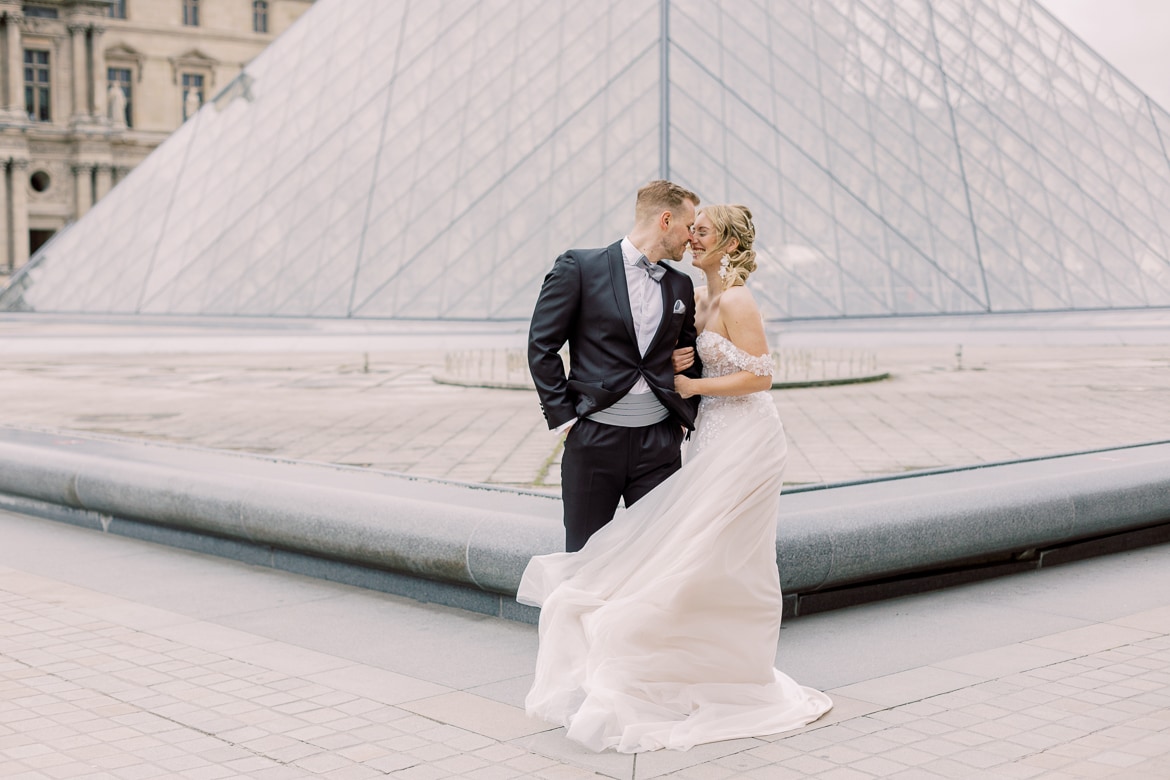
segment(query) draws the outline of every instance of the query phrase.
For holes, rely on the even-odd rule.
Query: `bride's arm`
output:
[[[770,354],[767,343],[762,319],[753,297],[746,287],[740,286],[723,291],[720,303],[720,318],[726,329],[731,342],[751,356],[766,356]],[[772,384],[771,374],[761,376],[746,369],[725,376],[694,379],[680,375],[676,376],[675,388],[684,398],[695,395],[716,396],[736,396],[745,395],[769,389]]]

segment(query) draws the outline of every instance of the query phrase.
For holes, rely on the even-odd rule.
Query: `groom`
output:
[[[689,241],[699,197],[670,181],[658,180],[641,187],[637,195],[634,226],[627,237],[603,249],[570,249],[560,256],[545,279],[531,321],[528,352],[530,368],[549,428],[568,432],[562,460],[562,489],[567,552],[579,551],[591,535],[611,520],[621,497],[630,506],[680,468],[683,430],[693,430],[698,398],[683,399],[674,391],[672,351],[696,345],[694,286],[689,276],[659,261],[681,259]],[[566,377],[559,350],[568,341],[571,369]],[[685,374],[699,377],[702,368],[697,361]]]

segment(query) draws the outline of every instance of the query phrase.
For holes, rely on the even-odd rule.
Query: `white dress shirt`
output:
[[[621,242],[621,247],[634,327],[640,354],[645,355],[661,323],[663,311],[662,295],[660,283],[652,280],[643,268],[639,268],[636,263],[645,254],[634,246],[627,235]],[[651,392],[650,388],[645,379],[640,377],[631,389],[629,394],[641,394]]]

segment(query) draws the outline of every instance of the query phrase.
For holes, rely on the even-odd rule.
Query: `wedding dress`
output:
[[[582,551],[534,557],[523,574],[517,600],[541,608],[535,681],[525,703],[529,715],[567,726],[567,736],[596,751],[612,748],[625,753],[667,748],[684,750],[701,743],[775,733],[798,728],[817,719],[833,705],[824,693],[802,686],[773,667],[781,620],[781,595],[775,548],[778,505],[787,450],[783,430],[772,397],[763,392],[738,397],[703,397],[685,466],[591,537]],[[714,331],[704,331],[696,340],[705,378],[747,370],[761,376],[773,373],[770,356],[753,357]]]

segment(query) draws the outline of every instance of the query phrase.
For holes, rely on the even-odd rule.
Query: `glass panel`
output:
[[[674,0],[669,3],[669,38],[662,40],[661,0],[409,3],[404,0],[321,0],[246,68],[246,88],[227,90],[203,112],[207,73],[180,73],[187,123],[80,221],[39,254],[0,300],[1,307],[50,311],[123,311],[365,317],[526,318],[550,261],[568,246],[608,244],[628,230],[635,189],[661,174],[661,138],[667,137],[670,176],[711,202],[743,202],[755,213],[760,268],[753,280],[766,317],[827,317],[1170,305],[1170,118],[1032,0]],[[50,52],[24,51],[25,100],[31,119],[49,120]],[[131,104],[132,72],[110,66],[107,83]],[[253,0],[254,29],[266,26],[271,3]],[[183,21],[199,24],[197,0],[182,0]],[[670,106],[665,134],[658,108],[664,96]],[[669,61],[668,82],[660,84],[663,53]]]

